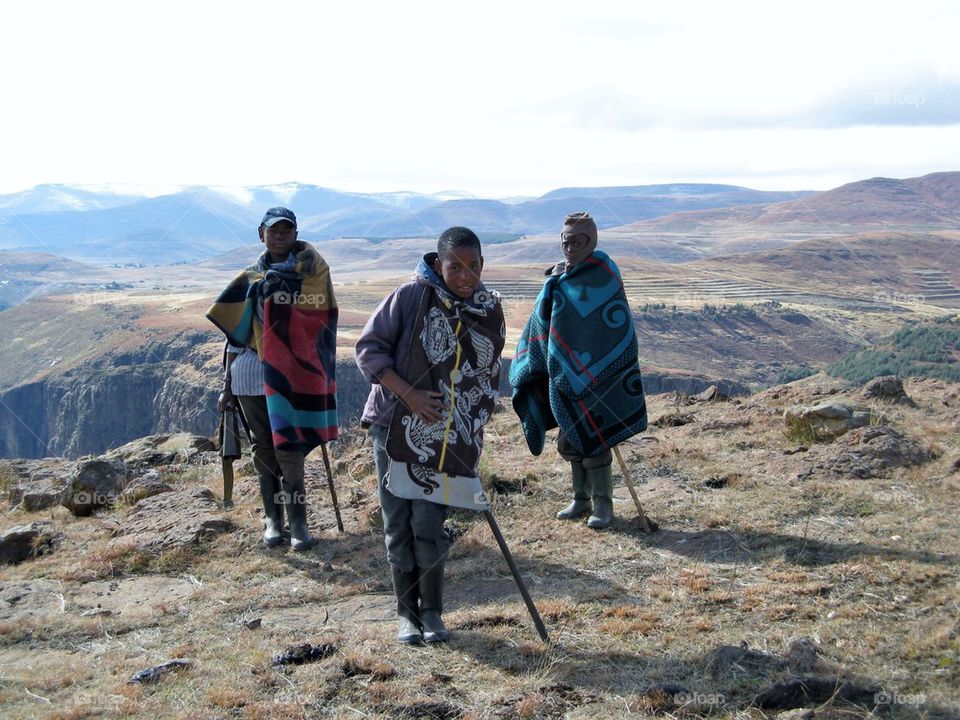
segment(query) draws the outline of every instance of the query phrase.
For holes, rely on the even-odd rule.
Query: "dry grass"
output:
[[[334,459],[348,522],[346,535],[323,530],[320,546],[304,556],[260,548],[256,494],[245,476],[237,480],[236,531],[199,547],[160,555],[112,548],[110,531],[123,509],[80,521],[59,510],[11,516],[9,524],[48,518],[62,537],[54,553],[2,570],[0,587],[51,581],[34,614],[13,614],[35,600],[0,603],[0,697],[4,718],[195,718],[445,717],[450,718],[659,717],[762,718],[775,713],[747,707],[758,692],[791,675],[786,650],[795,637],[813,638],[823,668],[924,703],[893,703],[877,709],[834,702],[818,709],[818,718],[956,718],[960,665],[957,493],[945,485],[960,449],[951,421],[955,409],[938,401],[955,387],[927,381],[906,387],[920,408],[898,408],[891,421],[897,429],[942,451],[922,467],[898,469],[872,480],[804,474],[810,460],[782,435],[782,407],[816,397],[816,377],[741,402],[688,406],[694,423],[656,431],[657,443],[628,443],[623,449],[645,508],[662,530],[644,536],[617,471],[616,526],[602,533],[552,518],[569,497],[569,467],[550,449],[531,459],[517,441],[515,419],[499,412],[488,434],[484,468],[496,515],[551,635],[550,645],[539,640],[484,520],[468,513],[452,513],[449,522],[459,532],[447,570],[447,621],[455,636],[447,647],[397,646],[381,535],[366,519],[375,507],[375,489],[362,434],[345,438]],[[153,576],[194,584],[186,596],[149,598],[150,613],[82,616],[74,598],[92,583],[134,583]],[[330,641],[340,649],[328,658],[303,666],[273,667],[271,659],[292,644]],[[176,656],[192,659],[193,666],[142,688],[125,682],[134,672]],[[709,659],[719,646],[743,646],[770,659],[760,664],[711,665]],[[669,399],[652,397],[651,416],[671,411]],[[261,617],[261,626],[250,630],[243,623]],[[202,472],[183,482],[205,481]]]

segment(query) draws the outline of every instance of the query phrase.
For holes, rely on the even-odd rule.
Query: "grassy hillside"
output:
[[[551,635],[551,644],[540,642],[482,517],[453,512],[447,526],[455,538],[447,571],[446,617],[454,638],[446,647],[397,646],[381,531],[370,521],[377,509],[370,451],[360,434],[349,434],[332,452],[347,533],[336,531],[319,459],[308,459],[309,523],[322,542],[306,555],[260,546],[259,499],[248,462],[240,463],[232,530],[204,544],[160,554],[118,549],[110,538],[132,510],[125,505],[82,520],[61,509],[7,514],[2,526],[47,520],[60,538],[51,554],[0,570],[0,701],[9,720],[50,720],[141,717],[162,720],[253,718],[304,720],[316,718],[701,718],[755,720],[777,717],[778,709],[756,707],[765,691],[800,675],[823,695],[800,704],[831,720],[946,720],[959,715],[960,641],[957,628],[960,449],[955,429],[960,416],[960,386],[932,380],[908,381],[905,388],[918,407],[886,407],[891,427],[922,452],[921,465],[889,468],[869,480],[833,473],[845,457],[871,449],[844,441],[801,451],[783,435],[783,408],[824,398],[857,402],[857,393],[819,376],[744,400],[683,407],[689,423],[658,429],[622,448],[642,504],[661,529],[652,535],[642,533],[629,494],[616,470],[615,525],[602,533],[552,517],[569,499],[569,470],[550,445],[540,458],[529,457],[510,411],[499,412],[489,430],[481,470],[496,514]],[[162,466],[159,472],[176,488],[206,486],[220,493],[219,463],[213,455],[192,464]],[[329,657],[301,666],[276,667],[271,660],[287,647],[304,642],[331,645]],[[189,658],[191,666],[146,686],[127,683],[132,673],[172,658]],[[651,397],[651,420],[678,411],[669,396]],[[840,694],[841,679],[864,694]]]

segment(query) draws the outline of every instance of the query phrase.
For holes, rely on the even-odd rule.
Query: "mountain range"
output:
[[[297,212],[302,239],[316,241],[348,237],[374,239],[435,236],[454,224],[468,225],[482,235],[517,236],[557,231],[566,212],[589,209],[602,229],[678,212],[774,202],[805,197],[811,193],[761,191],[730,185],[681,183],[666,185],[556,189],[538,198],[501,200],[461,197],[454,193],[425,194],[400,192],[366,194],[345,192],[299,183],[239,188],[188,187],[154,197],[135,196],[121,188],[93,189],[63,185],[44,185],[16,194],[0,196],[0,250],[40,251],[77,260],[107,263],[173,264],[203,259],[256,241],[256,227],[265,207],[287,205]]]

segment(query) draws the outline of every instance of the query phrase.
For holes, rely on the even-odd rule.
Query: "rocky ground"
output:
[[[650,397],[651,429],[621,448],[641,504],[660,529],[646,535],[618,470],[615,527],[599,532],[552,518],[568,497],[568,472],[550,446],[539,459],[528,456],[513,415],[504,407],[489,428],[481,470],[499,522],[550,633],[550,644],[540,641],[482,515],[452,512],[447,527],[455,539],[447,572],[449,646],[397,646],[369,448],[356,430],[330,449],[346,532],[337,532],[319,452],[308,460],[311,528],[321,542],[306,554],[261,546],[259,500],[248,460],[238,462],[234,508],[223,509],[220,458],[205,439],[184,435],[145,438],[97,459],[3,461],[0,472],[7,508],[0,524],[0,700],[3,718],[483,718],[704,717],[727,718],[960,718],[960,549],[960,386],[925,379],[860,389],[818,376],[748,397],[661,395]]]

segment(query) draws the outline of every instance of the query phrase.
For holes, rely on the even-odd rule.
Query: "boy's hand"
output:
[[[225,387],[218,399],[218,411],[222,413],[227,409],[234,410],[236,407],[235,397],[229,387]]]
[[[424,421],[430,423],[437,423],[444,419],[445,406],[437,399],[443,396],[440,392],[411,388],[401,398],[413,414],[417,415]]]

